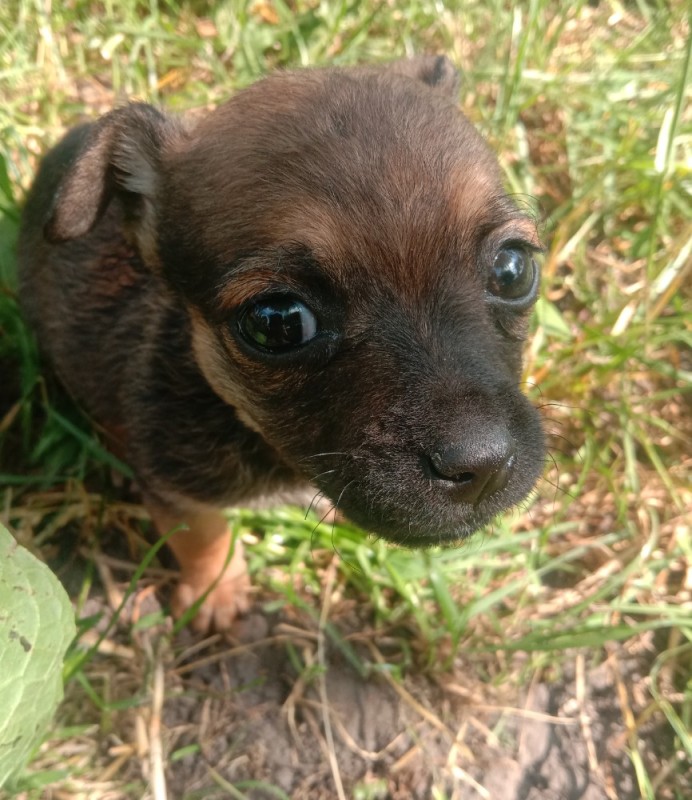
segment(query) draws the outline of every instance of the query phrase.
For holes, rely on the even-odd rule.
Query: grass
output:
[[[555,4],[548,0],[464,2],[350,0],[316,3],[302,0],[118,2],[6,0],[0,7],[0,473],[3,519],[23,543],[59,567],[71,557],[57,532],[66,531],[92,553],[110,530],[125,531],[134,549],[145,551],[143,514],[111,478],[117,464],[46,372],[17,309],[13,249],[22,199],[41,154],[75,121],[104,111],[127,96],[147,99],[180,111],[209,107],[275,67],[376,61],[417,52],[447,52],[464,70],[463,107],[499,152],[510,191],[539,214],[546,243],[544,286],[526,356],[527,389],[544,414],[552,451],[544,478],[531,501],[461,549],[420,554],[391,549],[347,525],[319,526],[292,508],[263,513],[231,511],[237,530],[255,542],[250,561],[267,610],[290,603],[318,625],[330,567],[335,595],[362,608],[370,631],[393,642],[383,663],[365,657],[335,625],[326,625],[326,637],[364,674],[376,668],[400,680],[409,673],[461,675],[467,688],[491,696],[503,686],[525,686],[569,671],[569,664],[639,657],[645,666],[636,685],[624,687],[618,702],[641,797],[683,800],[692,748],[692,546],[690,542],[692,319],[689,288],[692,269],[692,120],[689,113],[690,29],[682,0]],[[146,667],[130,668],[129,701],[124,696],[118,648],[134,648],[146,666],[156,661],[141,652],[141,633],[160,619],[141,621],[129,641],[108,633],[93,652],[98,620],[88,617],[68,666],[67,701],[44,748],[25,776],[20,797],[141,797],[145,785],[127,765],[138,757],[122,744],[121,711],[144,702],[152,685]],[[134,573],[98,555],[73,591],[80,609],[103,584],[117,594]],[[643,736],[649,719],[663,720],[670,745],[657,754]],[[160,573],[136,573],[138,587]],[[298,671],[308,668],[294,651]]]

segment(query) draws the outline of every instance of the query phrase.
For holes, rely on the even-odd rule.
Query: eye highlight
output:
[[[310,309],[300,300],[290,296],[280,295],[263,298],[247,306],[241,313],[238,319],[238,327],[241,334],[249,344],[268,353],[283,352],[297,348],[309,342],[317,335],[318,329],[316,317]]]
[[[516,245],[508,245],[499,250],[492,265],[489,278],[488,287],[491,293],[501,299],[510,300],[520,300],[531,294],[536,282],[538,267],[532,254],[526,248]]]

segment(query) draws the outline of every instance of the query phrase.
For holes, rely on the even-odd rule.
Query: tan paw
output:
[[[212,631],[221,632],[229,629],[238,615],[246,613],[250,606],[250,581],[247,572],[236,575],[224,575],[217,585],[205,596],[195,615],[190,619],[189,626],[194,630],[202,633]],[[176,619],[181,618],[208,590],[210,583],[199,576],[181,576],[180,582],[176,588],[171,601],[171,610]]]
[[[201,598],[201,604],[189,621],[191,627],[199,632],[227,630],[238,615],[248,610],[250,584],[241,540],[234,538],[223,515],[215,510],[210,510],[175,514],[169,511],[150,505],[149,510],[161,534],[167,536],[167,541],[180,566],[180,579],[171,601],[171,611],[176,618],[182,618]]]

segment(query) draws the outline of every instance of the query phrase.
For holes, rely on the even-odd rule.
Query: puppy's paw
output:
[[[249,576],[245,570],[237,574],[230,574],[231,568],[227,572],[213,588],[207,593],[213,580],[208,580],[209,575],[197,574],[181,575],[180,581],[174,592],[171,602],[171,609],[175,618],[181,618],[203,596],[202,603],[188,624],[192,629],[201,633],[212,631],[221,632],[229,629],[238,615],[246,613],[250,606],[249,594],[251,586]]]
[[[171,609],[174,616],[179,619],[201,599],[201,603],[189,625],[196,631],[205,632],[210,630],[225,631],[231,626],[236,616],[248,611],[250,584],[242,542],[233,536],[223,515],[216,511],[182,514],[172,514],[155,506],[150,506],[150,512],[160,532],[168,536],[168,542],[180,566],[180,579],[171,602]]]

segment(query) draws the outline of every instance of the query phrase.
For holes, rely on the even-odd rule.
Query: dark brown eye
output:
[[[276,296],[262,299],[250,305],[242,311],[238,321],[239,330],[245,339],[252,345],[268,352],[282,352],[304,345],[317,335],[317,322],[313,313],[301,300],[288,296]]]
[[[536,281],[537,265],[531,253],[522,247],[516,246],[508,246],[501,249],[496,256],[491,271],[488,287],[493,294],[502,299],[517,300],[525,297],[530,294]]]

